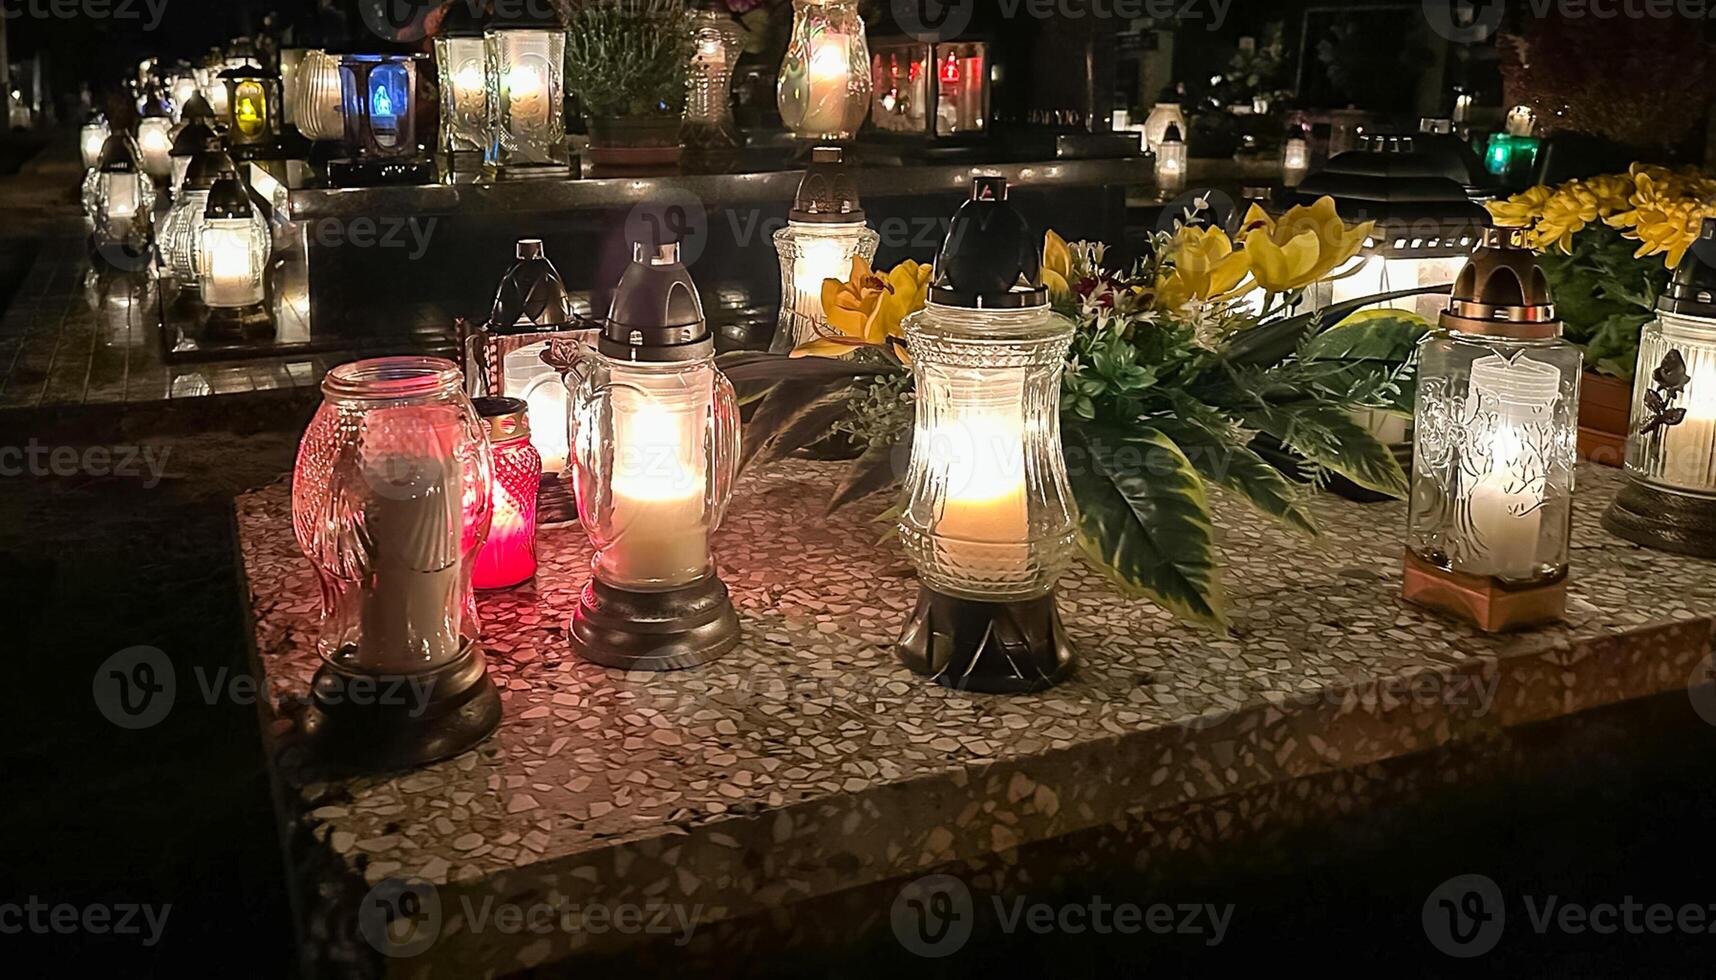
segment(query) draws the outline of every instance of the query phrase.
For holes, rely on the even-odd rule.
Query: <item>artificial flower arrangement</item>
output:
[[[1627,172],[1569,181],[1556,187],[1536,186],[1487,206],[1497,226],[1521,228],[1523,244],[1542,254],[1540,264],[1549,280],[1568,338],[1586,349],[1586,362],[1599,372],[1630,381],[1634,374],[1640,328],[1654,317],[1654,301],[1697,234],[1704,216],[1716,215],[1716,181],[1690,168],[1677,171],[1636,163]]]
[[[1410,312],[1361,308],[1419,290],[1363,298],[1319,310],[1299,311],[1306,288],[1351,266],[1372,225],[1346,226],[1326,197],[1274,219],[1254,205],[1235,235],[1199,223],[1197,210],[1154,238],[1148,255],[1126,271],[1109,267],[1105,245],[1046,236],[1041,266],[1056,309],[1078,324],[1061,395],[1063,445],[1079,510],[1081,550],[1130,594],[1149,597],[1183,618],[1218,625],[1227,620],[1208,493],[1210,484],[1235,493],[1261,512],[1309,536],[1318,533],[1304,486],[1282,474],[1258,449],[1288,450],[1302,476],[1336,473],[1361,486],[1397,497],[1405,495],[1407,480],[1392,451],[1353,418],[1361,410],[1411,413],[1413,353],[1427,323]],[[882,274],[858,258],[847,281],[826,280],[822,297],[830,332],[789,355],[728,354],[722,367],[754,407],[742,450],[747,465],[781,459],[839,435],[859,450],[829,504],[830,511],[893,486],[901,478],[913,436],[913,380],[901,322],[924,306],[932,269],[909,260]]]

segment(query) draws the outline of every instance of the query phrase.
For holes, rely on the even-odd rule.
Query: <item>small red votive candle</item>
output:
[[[490,531],[474,564],[472,583],[475,588],[487,590],[511,588],[534,576],[537,566],[535,550],[539,481],[542,475],[542,458],[531,442],[526,402],[515,398],[479,398],[472,401],[482,417],[493,452],[492,515]]]

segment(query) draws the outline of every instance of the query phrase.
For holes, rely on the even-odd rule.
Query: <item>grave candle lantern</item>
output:
[[[266,273],[272,245],[268,226],[254,208],[243,183],[234,173],[218,177],[209,190],[201,224],[196,235],[195,258],[201,301],[209,311],[209,325],[217,330],[223,327],[239,327],[255,322],[266,322]]]
[[[255,159],[278,147],[279,127],[280,77],[274,73],[250,64],[223,70],[216,81],[226,90],[226,137],[232,154],[236,160]]]
[[[952,688],[993,693],[1033,691],[1053,685],[1072,672],[1074,659],[1055,605],[1054,586],[1071,553],[1076,520],[1060,442],[1058,400],[1065,358],[1074,334],[1074,324],[1051,310],[1039,268],[1040,239],[1007,201],[1007,184],[1002,178],[977,178],[971,199],[960,208],[938,257],[927,306],[904,322],[917,391],[915,434],[898,528],[921,582],[919,602],[898,643],[899,656],[913,670]]]
[[[484,33],[468,6],[454,3],[444,20],[434,42],[441,90],[441,121],[443,144],[455,172],[464,173],[480,169],[488,143],[489,119],[485,59],[486,55]]]
[[[1482,244],[1458,276],[1438,330],[1420,342],[1405,598],[1467,619],[1485,631],[1499,631],[1554,621],[1564,613],[1582,351],[1563,339],[1545,276],[1532,255],[1499,230],[1485,230]]]
[[[174,139],[170,155],[171,178],[170,189],[176,198],[184,184],[191,164],[198,154],[210,149],[224,149],[224,144],[214,130],[199,118],[190,118],[180,129]]]
[[[570,172],[570,156],[566,141],[564,118],[566,37],[564,27],[550,11],[530,5],[519,17],[498,19],[485,32],[485,69],[489,126],[488,145],[496,178],[566,177]]]
[[[137,142],[142,168],[153,179],[164,182],[171,178],[171,158],[173,122],[170,111],[158,91],[152,90],[145,100],[136,130]]]
[[[101,113],[95,113],[80,129],[80,152],[83,165],[86,172],[93,170],[99,165],[102,152],[110,133],[107,121]]]
[[[822,302],[822,289],[825,279],[847,279],[855,256],[871,261],[881,240],[877,232],[867,227],[853,176],[845,164],[843,152],[839,147],[817,147],[800,185],[786,226],[775,233],[774,238],[782,274],[779,324],[771,350],[782,354],[814,339],[827,328]]]
[[[1626,460],[1627,483],[1603,518],[1604,526],[1624,538],[1649,547],[1709,558],[1716,557],[1716,218],[1704,218],[1698,238],[1674,272],[1666,292],[1657,301],[1658,319],[1643,328],[1636,373],[1632,417]]]
[[[86,214],[93,222],[96,241],[100,244],[141,245],[146,243],[150,232],[155,196],[154,184],[143,172],[130,139],[123,132],[109,137],[104,146],[97,168],[87,173],[83,187],[82,200]]]
[[[571,397],[574,482],[581,521],[596,548],[593,577],[571,622],[572,647],[582,658],[607,666],[641,670],[677,669],[707,663],[730,650],[738,641],[740,623],[711,559],[710,540],[728,503],[738,466],[739,412],[732,386],[714,364],[714,343],[697,290],[674,244],[638,247],[616,290],[596,351],[578,355],[572,371],[580,377]]]
[[[344,137],[345,130],[342,101],[340,59],[321,49],[311,49],[305,53],[296,73],[293,88],[286,93],[293,102],[292,118],[301,134],[313,141],[338,141]]]
[[[473,403],[484,423],[493,456],[492,515],[490,531],[477,556],[472,587],[484,590],[512,588],[533,577],[537,568],[535,549],[539,484],[543,473],[542,458],[532,444],[526,402],[515,398],[476,398]]]
[[[717,10],[700,8],[689,13],[693,43],[693,53],[686,79],[686,103],[685,118],[688,141],[702,147],[736,147],[742,139],[734,124],[731,107],[731,83],[739,57],[743,54],[745,31],[732,18]]]
[[[199,269],[197,254],[210,191],[219,178],[237,176],[236,166],[227,154],[218,149],[218,143],[211,147],[206,146],[190,162],[172,204],[161,224],[158,241],[165,273],[189,288],[187,294],[200,298]]]
[[[784,124],[801,140],[836,141],[852,139],[869,111],[872,90],[871,65],[864,25],[854,0],[794,0],[794,20],[791,37],[779,75],[777,99]]]
[[[478,415],[463,390],[463,379],[454,363],[426,357],[392,357],[343,364],[330,372],[322,384],[324,399],[300,443],[293,479],[293,520],[297,541],[320,577],[322,602],[318,649],[323,661],[311,685],[311,705],[302,726],[312,749],[357,765],[382,769],[404,768],[455,755],[485,739],[500,719],[499,697],[487,678],[471,581],[475,558],[490,529],[492,456]]]
[[[1162,138],[1155,146],[1155,177],[1159,193],[1170,196],[1179,193],[1185,188],[1187,179],[1187,148],[1177,124],[1171,122],[1164,131]]]

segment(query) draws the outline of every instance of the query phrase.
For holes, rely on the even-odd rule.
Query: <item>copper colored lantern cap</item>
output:
[[[790,221],[806,223],[862,223],[865,219],[865,213],[860,201],[856,183],[841,147],[821,146],[814,149],[804,177],[798,187],[794,204],[789,214]]]
[[[1456,278],[1447,308],[1441,313],[1440,326],[1453,331],[1511,340],[1538,340],[1559,336],[1561,329],[1547,279],[1532,252],[1520,246],[1517,230],[1490,228],[1483,230],[1480,245]]]
[[[506,397],[480,397],[472,400],[474,406],[483,422],[486,435],[492,445],[528,437],[530,430],[526,402],[522,399]]]

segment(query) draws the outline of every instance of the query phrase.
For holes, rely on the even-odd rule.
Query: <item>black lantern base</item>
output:
[[[529,165],[494,166],[487,167],[487,175],[497,182],[507,182],[550,179],[557,180],[568,179],[571,175],[570,164],[531,164]]]
[[[200,317],[199,334],[202,341],[210,343],[239,342],[270,337],[275,333],[274,321],[264,305],[259,303],[243,307],[205,307]]]
[[[1631,477],[1601,519],[1604,528],[1625,539],[1649,548],[1704,558],[1716,558],[1716,497],[1680,493],[1657,488]]]
[[[1010,602],[988,602],[948,596],[923,586],[916,607],[896,646],[899,657],[912,670],[952,689],[980,693],[1025,693],[1043,690],[1064,681],[1075,669],[1075,655],[1059,616],[1053,593],[1034,599]]]
[[[350,672],[325,663],[312,679],[311,703],[301,725],[307,746],[318,760],[368,771],[390,771],[411,768],[460,754],[484,740],[497,726],[501,713],[499,696],[486,673],[486,662],[480,646],[472,642],[453,661],[443,667],[417,674],[384,676]]]
[[[571,623],[571,647],[579,657],[599,665],[630,670],[661,671],[693,667],[715,660],[732,649],[739,641],[740,623],[724,583],[713,573],[686,587],[663,592],[641,592],[619,589],[594,578],[586,588]]]

